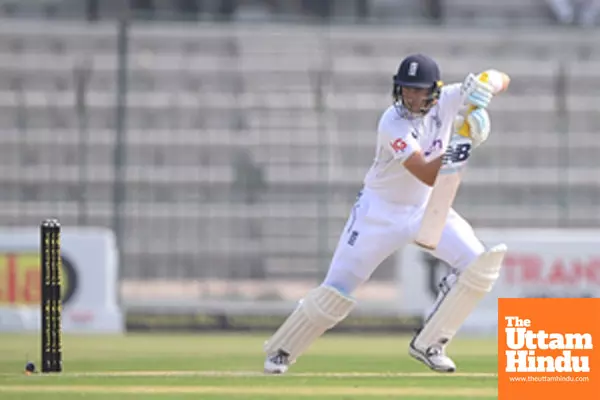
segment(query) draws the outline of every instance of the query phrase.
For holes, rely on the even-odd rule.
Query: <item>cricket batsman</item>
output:
[[[321,284],[308,292],[288,318],[265,343],[266,360],[263,367],[266,374],[283,374],[320,336],[346,318],[356,304],[353,294],[360,285],[366,282],[383,260],[404,246],[413,242],[431,191],[444,158],[465,162],[471,150],[485,142],[490,132],[490,119],[486,109],[496,91],[491,83],[484,83],[470,72],[462,83],[442,85],[438,64],[427,55],[415,54],[404,58],[393,78],[393,104],[384,111],[379,120],[375,158],[364,180],[364,184],[342,232],[326,276]],[[488,249],[478,239],[469,223],[454,210],[450,210],[439,244],[431,254],[452,266],[452,272],[440,281],[438,297],[423,324],[410,343],[409,354],[433,370],[440,372],[454,372],[457,366],[446,354],[446,347],[482,297],[489,292],[498,276],[506,248],[503,244]],[[462,137],[455,134],[463,123],[469,124],[470,149],[456,144]]]

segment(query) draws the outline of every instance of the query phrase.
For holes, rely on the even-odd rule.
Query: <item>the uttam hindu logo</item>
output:
[[[511,298],[498,300],[498,374],[499,400],[527,400],[539,397],[545,400],[563,399],[600,399],[600,298]]]
[[[543,330],[535,331],[531,329],[532,323],[530,319],[513,316],[505,316],[506,345],[510,349],[505,351],[506,363],[506,372],[590,372],[589,356],[572,356],[572,350],[593,350],[593,345],[592,335],[588,333],[548,333]],[[559,356],[548,356],[538,355],[539,350],[562,350]]]
[[[41,280],[40,260],[39,253],[35,252],[17,253],[12,252],[10,253],[0,253],[0,306],[13,305],[39,305],[41,300]],[[67,303],[74,293],[77,286],[77,277],[74,269],[71,263],[64,257],[62,257],[62,299],[63,303]]]

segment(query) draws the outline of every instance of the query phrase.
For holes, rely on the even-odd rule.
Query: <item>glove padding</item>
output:
[[[468,114],[466,121],[469,126],[469,136],[472,141],[473,148],[477,147],[487,140],[491,130],[491,123],[489,115],[485,109],[476,109]],[[461,115],[457,115],[454,122],[454,129],[456,133],[458,131],[465,121],[465,118]]]
[[[466,104],[479,108],[487,108],[494,94],[494,89],[490,84],[480,81],[476,76],[471,73],[469,73],[465,79],[461,87],[461,92],[465,98]]]

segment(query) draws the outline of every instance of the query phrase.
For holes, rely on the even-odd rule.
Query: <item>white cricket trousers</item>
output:
[[[378,266],[390,255],[408,244],[413,244],[425,207],[407,206],[395,204],[386,201],[367,189],[363,189],[350,213],[348,220],[341,234],[326,277],[323,284],[334,287],[349,296],[363,283],[367,281]],[[451,210],[437,249],[430,254],[444,261],[452,267],[461,271],[485,251],[485,247],[476,236],[470,224],[455,211]]]

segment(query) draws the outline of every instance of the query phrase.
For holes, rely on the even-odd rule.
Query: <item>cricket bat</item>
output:
[[[460,163],[458,166],[450,161],[444,160],[441,167],[435,182],[423,216],[419,230],[415,238],[415,243],[422,248],[432,251],[436,249],[446,223],[447,217],[455,199],[457,191],[461,182],[463,173],[466,163]],[[495,94],[505,91],[510,83],[510,78],[505,74],[496,70],[488,70],[481,73],[478,77],[480,81],[489,83],[493,88]],[[457,132],[459,135],[464,137],[465,144],[470,144],[470,130],[466,116],[464,122]],[[467,111],[467,115],[471,113],[476,107],[470,106]]]

